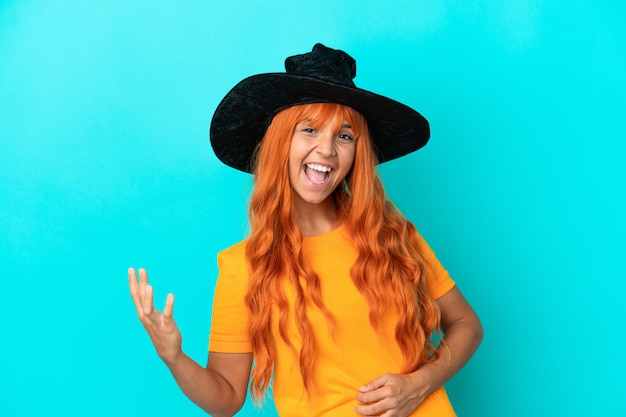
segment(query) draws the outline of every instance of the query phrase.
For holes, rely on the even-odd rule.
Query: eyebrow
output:
[[[353,130],[352,126],[348,123],[344,123],[339,127],[342,129],[349,129]],[[296,124],[299,125],[303,123],[311,123],[312,121],[313,120],[309,117],[306,118]]]

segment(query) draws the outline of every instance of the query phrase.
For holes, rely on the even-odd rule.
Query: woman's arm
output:
[[[241,408],[245,400],[252,359],[252,353],[210,353],[205,369],[182,352],[182,337],[172,315],[174,301],[173,294],[168,294],[162,314],[153,307],[153,290],[149,284],[146,271],[140,268],[138,284],[135,269],[130,269],[128,274],[131,296],[134,302],[139,318],[150,337],[160,357],[168,367],[182,391],[195,403],[212,416],[232,416]]]
[[[360,388],[357,398],[362,404],[357,407],[357,412],[363,415],[377,415],[382,412],[395,410],[388,415],[399,416],[406,416],[413,412],[429,394],[441,386],[464,366],[475,352],[483,338],[483,328],[477,315],[458,289],[455,287],[436,301],[441,311],[441,324],[444,335],[443,341],[438,348],[439,359],[424,365],[411,374],[386,374]]]
[[[457,287],[455,287],[435,302],[441,310],[441,325],[444,336],[443,341],[438,350],[440,356],[437,360],[423,366],[418,370],[429,383],[429,393],[441,386],[460,370],[474,354],[483,339],[483,328],[478,316]]]
[[[215,417],[222,416],[232,416],[241,408],[245,400],[252,359],[252,353],[209,353],[207,367],[203,368],[190,358],[181,352],[180,356],[173,361],[166,363],[179,386],[186,396],[206,412]]]

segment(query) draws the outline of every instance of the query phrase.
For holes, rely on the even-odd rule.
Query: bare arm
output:
[[[413,412],[427,396],[441,386],[462,368],[467,363],[478,347],[483,338],[483,328],[477,315],[456,286],[436,302],[440,309],[442,318],[442,329],[444,333],[443,341],[438,350],[440,355],[438,359],[421,367],[413,373],[404,375],[396,374],[385,374],[360,388],[357,398],[362,404],[357,406],[357,412],[363,415],[378,415],[383,412],[388,412],[388,416],[406,416]]]
[[[215,417],[222,416],[232,416],[241,408],[245,400],[248,381],[252,359],[252,353],[209,353],[207,367],[203,368],[190,358],[182,353],[174,361],[166,363],[179,386],[186,396],[206,412]]]
[[[444,343],[438,349],[440,356],[436,361],[425,365],[419,370],[429,382],[428,394],[444,384],[466,364],[478,348],[483,338],[483,328],[478,317],[458,288],[454,286],[452,290],[436,301],[440,309],[442,317],[442,329],[444,333]]]
[[[128,273],[131,296],[134,302],[139,318],[150,337],[160,357],[168,367],[182,391],[195,403],[205,411],[214,417],[231,416],[241,408],[245,400],[252,359],[252,353],[210,353],[205,369],[182,352],[182,338],[172,316],[174,299],[173,294],[168,294],[162,314],[153,307],[153,290],[149,284],[146,271],[142,269],[139,272],[140,278],[138,284],[135,270],[130,268]]]

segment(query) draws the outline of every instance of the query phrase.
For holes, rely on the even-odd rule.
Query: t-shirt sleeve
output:
[[[430,247],[420,234],[419,237],[419,243],[427,264],[427,289],[431,297],[435,300],[439,299],[454,287],[455,283],[450,276],[448,272],[439,261]]]
[[[248,275],[244,247],[242,243],[217,254],[219,271],[214,297],[212,318],[209,339],[209,351],[225,353],[244,353],[253,351],[247,334],[247,319],[248,315],[244,300],[247,287],[247,279]]]

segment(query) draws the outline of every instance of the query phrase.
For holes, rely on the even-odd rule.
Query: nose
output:
[[[334,156],[336,152],[335,145],[335,138],[333,132],[325,132],[319,136],[318,141],[316,148],[317,153],[325,157]]]

